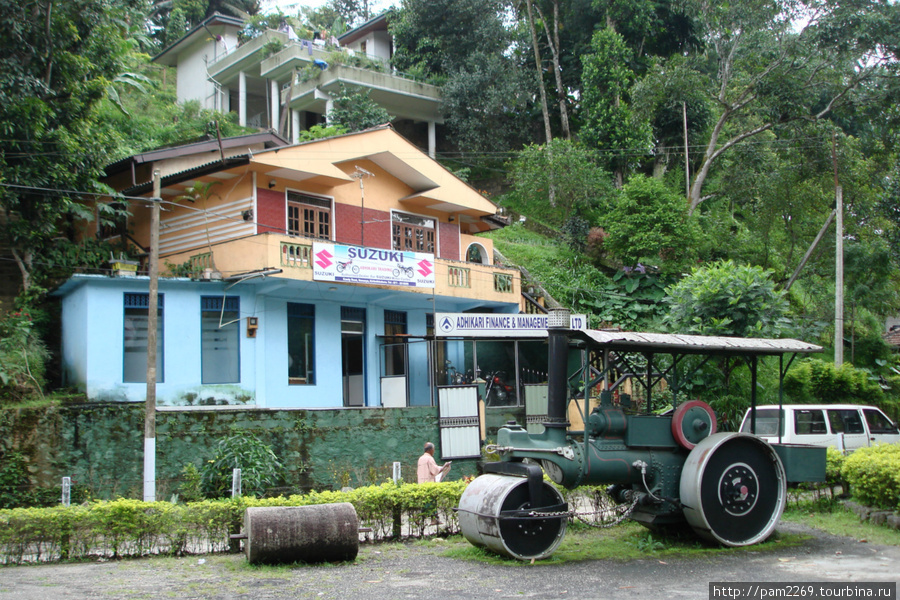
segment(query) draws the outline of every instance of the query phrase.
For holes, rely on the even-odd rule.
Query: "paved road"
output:
[[[591,561],[563,564],[515,564],[493,565],[443,556],[447,542],[427,545],[405,544],[363,545],[356,563],[348,565],[290,567],[250,567],[241,554],[0,568],[0,600],[135,599],[259,600],[330,599],[350,600],[518,598],[551,599],[707,599],[710,581],[748,582],[865,581],[900,581],[900,548],[880,546],[810,530],[800,525],[782,522],[778,531],[809,533],[814,536],[799,546],[756,551],[724,552],[711,557],[683,559],[648,558],[635,561]]]

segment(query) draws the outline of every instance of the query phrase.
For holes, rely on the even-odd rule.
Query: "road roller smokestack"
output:
[[[550,314],[548,321],[548,417],[544,425],[549,431],[555,429],[565,431],[569,425],[567,417],[567,373],[569,346],[568,339],[566,332],[570,325],[570,314],[568,310],[555,309]]]

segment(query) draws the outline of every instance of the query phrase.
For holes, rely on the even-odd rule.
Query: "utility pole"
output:
[[[683,114],[683,130],[685,154],[685,174],[686,196],[690,202],[690,179],[689,156],[689,145],[688,130],[686,110],[686,102],[682,102]]]
[[[843,278],[843,245],[842,190],[841,186],[837,186],[836,191],[836,243],[835,304],[835,354],[834,361],[836,368],[843,364],[843,334],[844,326],[843,307],[844,303]]]
[[[158,275],[161,181],[160,170],[153,170],[153,196],[151,200],[151,227],[149,269],[149,303],[148,310],[146,394],[144,433],[144,451],[143,498],[145,502],[156,502],[156,405],[158,302]]]
[[[842,197],[842,188],[839,184],[837,166],[835,133],[832,132],[832,153],[834,174],[835,192],[836,238],[835,258],[836,262],[835,283],[835,332],[834,337],[835,351],[834,362],[836,367],[840,367],[843,363],[844,298],[843,279],[844,272],[843,257],[843,220]]]
[[[374,174],[358,166],[355,166],[355,171],[349,175],[354,179],[358,179],[361,193],[361,217],[360,221],[361,229],[361,241],[360,246],[365,248],[365,214],[364,187],[363,178],[367,176],[374,177]]]

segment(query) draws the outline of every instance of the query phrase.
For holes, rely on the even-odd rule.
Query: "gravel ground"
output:
[[[671,559],[648,558],[634,561],[589,561],[561,564],[522,563],[495,565],[444,556],[446,548],[465,541],[434,542],[427,544],[399,544],[361,545],[358,559],[352,564],[279,567],[251,567],[241,555],[216,555],[14,567],[0,567],[0,600],[128,599],[159,598],[218,600],[249,599],[258,600],[330,599],[353,600],[505,598],[708,599],[708,582],[900,581],[900,548],[874,545],[848,538],[829,535],[794,523],[780,523],[780,533],[804,533],[813,536],[798,546],[759,551],[723,552],[713,556]]]

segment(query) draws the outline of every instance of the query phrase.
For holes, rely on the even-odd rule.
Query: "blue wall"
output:
[[[362,308],[366,311],[365,356],[365,406],[381,407],[381,349],[385,309],[406,311],[410,336],[426,335],[426,315],[433,310],[444,313],[464,310],[466,299],[441,299],[439,303],[421,294],[394,292],[356,286],[324,286],[317,283],[270,279],[233,283],[161,278],[158,289],[163,296],[164,368],[157,386],[157,403],[162,406],[217,405],[243,405],[264,408],[338,408],[343,406],[342,369],[341,306]],[[91,400],[144,402],[146,395],[146,383],[123,383],[124,293],[147,293],[147,277],[110,277],[81,275],[73,277],[55,293],[63,298],[63,355],[65,384],[83,390]],[[240,384],[201,385],[201,296],[223,295],[240,297]],[[287,310],[288,301],[315,305],[315,385],[288,385]],[[409,365],[408,374],[409,406],[432,406],[427,343],[411,342],[408,347]],[[255,337],[248,337],[246,317],[255,316],[260,324]],[[499,307],[507,312],[516,312],[517,304]],[[450,357],[461,366],[461,357]]]

